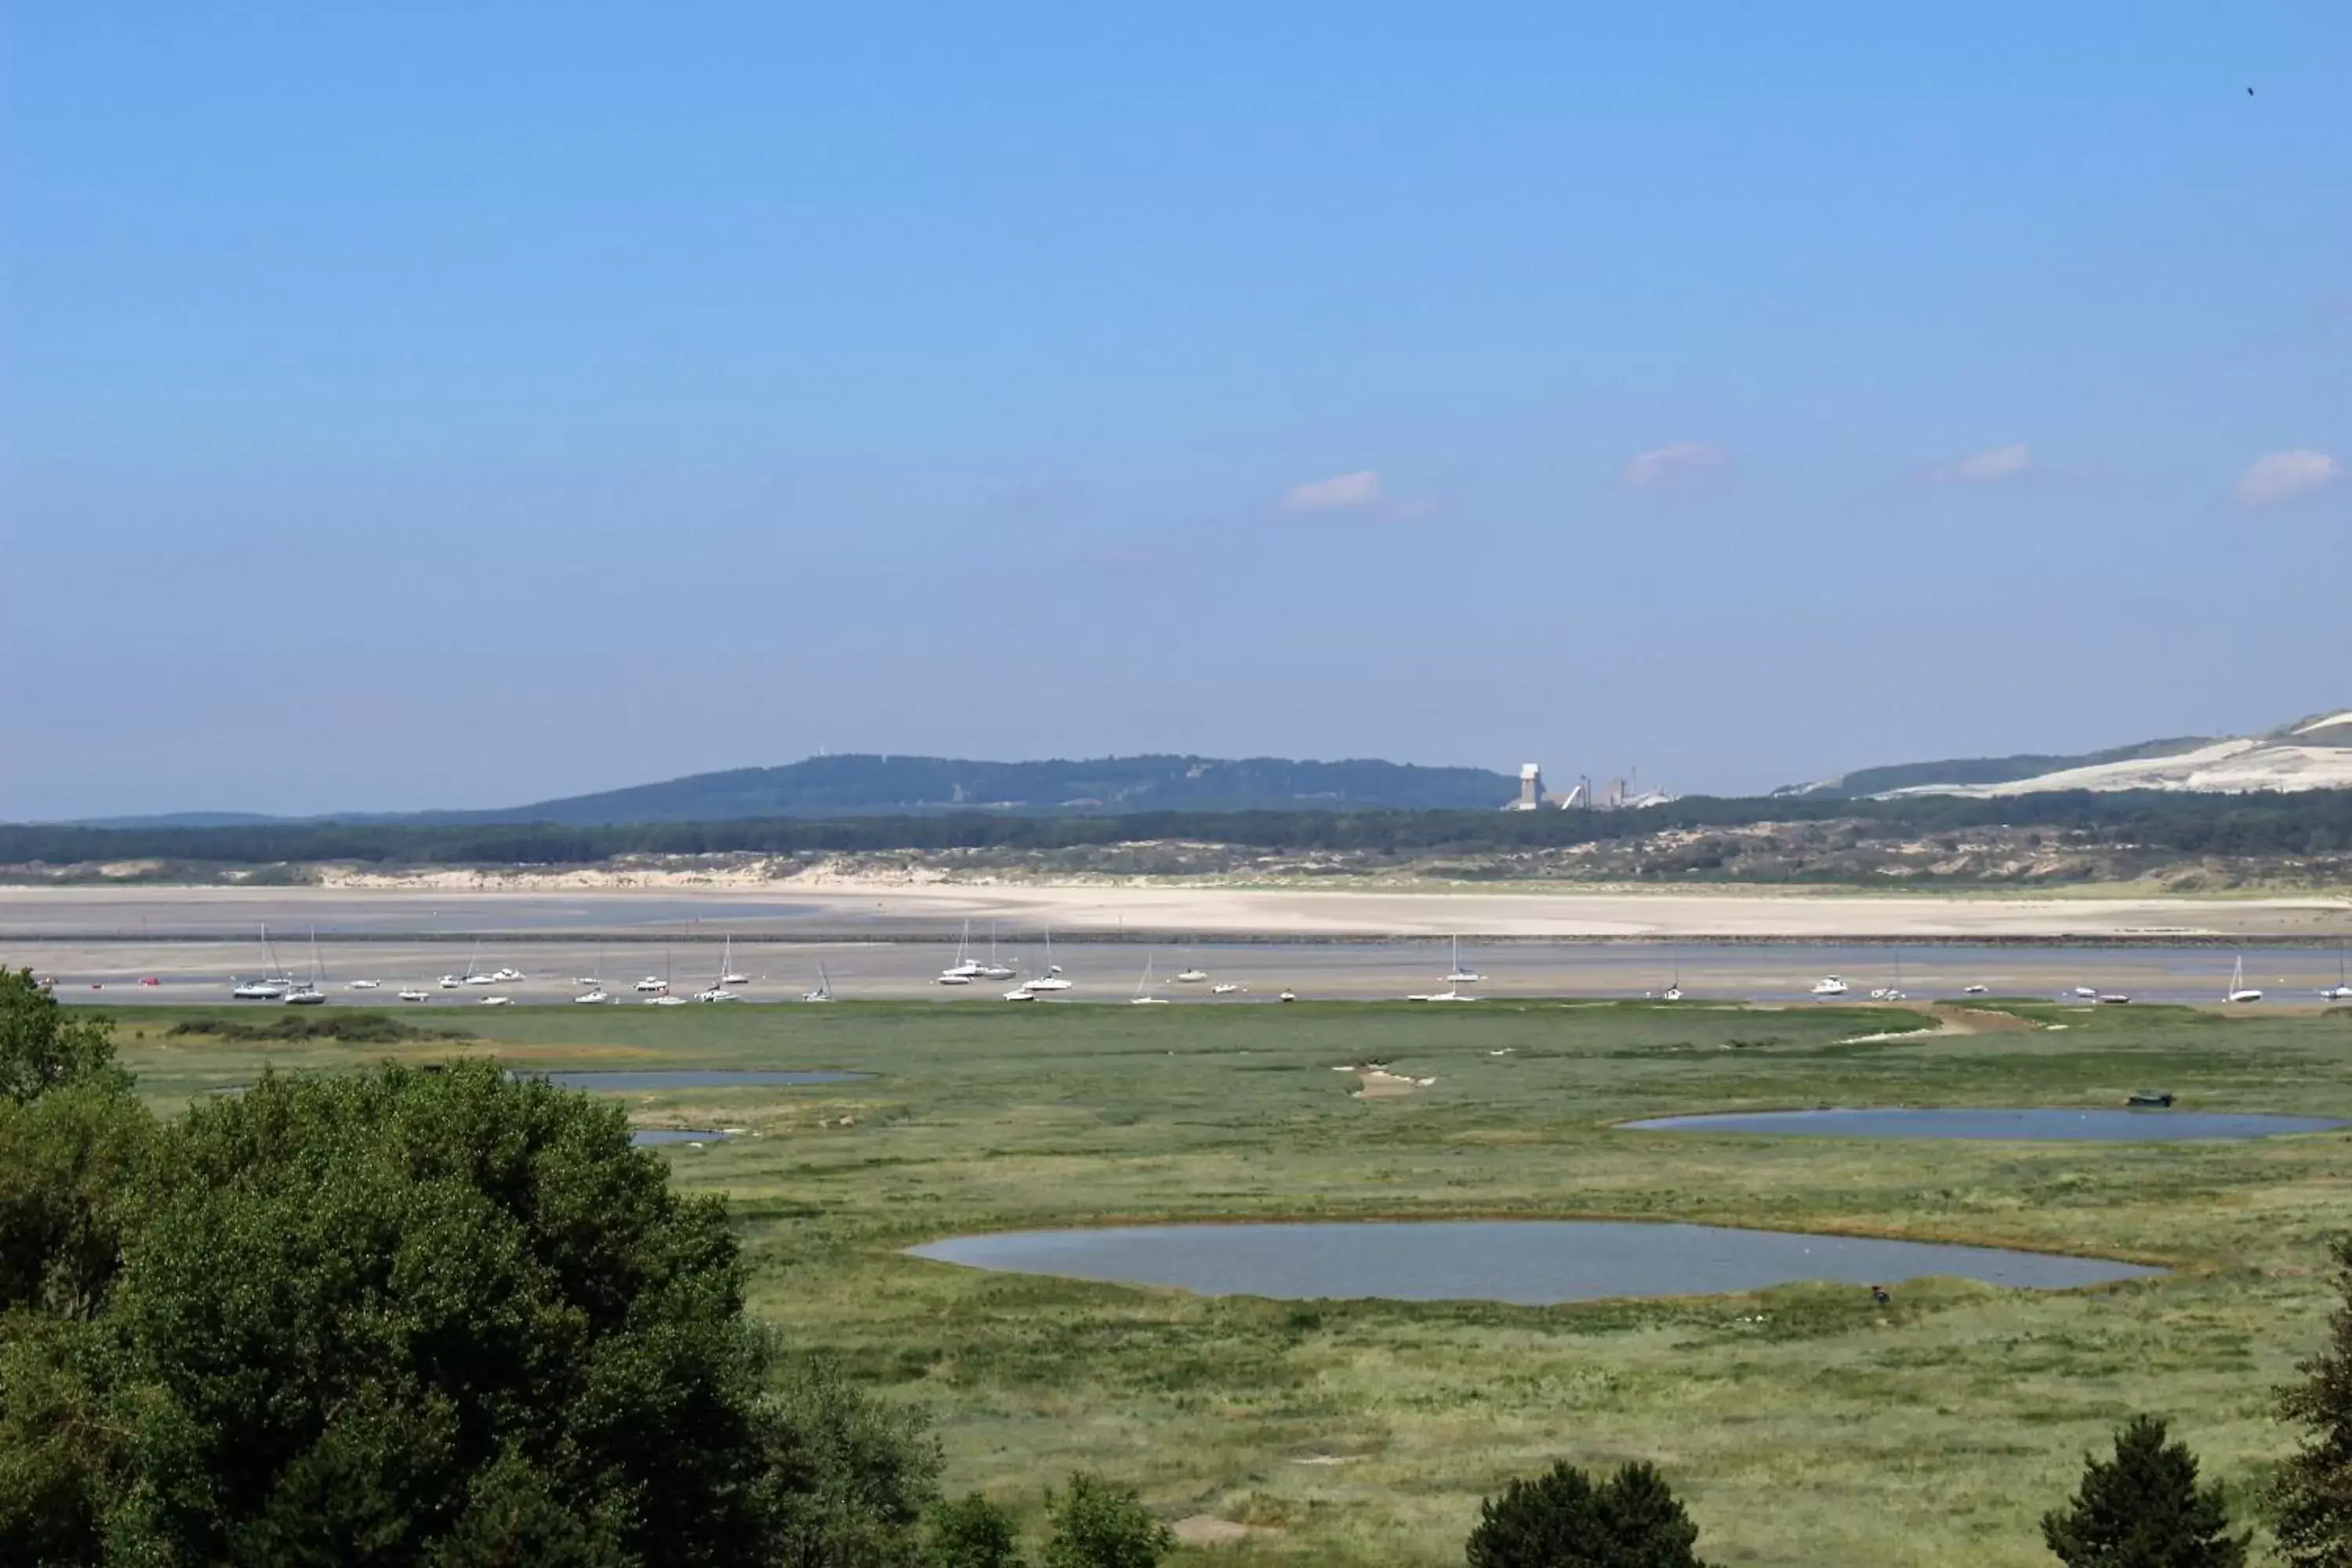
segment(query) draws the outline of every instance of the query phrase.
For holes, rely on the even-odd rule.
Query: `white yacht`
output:
[[[1460,942],[1457,935],[1453,938],[1453,955],[1451,968],[1445,978],[1450,986],[1480,983],[1486,977],[1465,966],[1460,958]]]
[[[667,983],[661,978],[648,975],[635,984],[634,990],[641,994],[657,994],[666,992],[668,988]]]
[[[970,955],[970,922],[968,919],[963,924],[960,937],[955,963],[940,973],[940,984],[967,984],[984,975],[986,968]]]
[[[1836,975],[1830,975],[1816,983],[1811,988],[1811,994],[1817,997],[1842,996],[1849,994],[1851,988],[1845,980]]]
[[[817,965],[817,983],[815,987],[803,995],[802,1001],[811,1003],[829,1003],[834,1000],[830,988],[828,976],[821,961]]]
[[[2339,947],[2339,980],[2334,986],[2322,988],[2318,994],[2322,1000],[2341,1001],[2352,1000],[2352,983],[2347,983],[2345,951]]]
[[[2243,960],[2242,954],[2234,963],[2232,978],[2225,999],[2231,1004],[2250,1004],[2261,1002],[2264,995],[2261,989],[2248,986],[2245,982]]]
[[[600,986],[594,985],[592,981],[590,989],[573,997],[573,1003],[583,1005],[601,1005],[610,1002],[611,998]]]
[[[491,973],[490,979],[493,983],[512,983],[523,981],[525,977],[522,973],[509,966],[502,966]]]
[[[994,981],[1015,978],[1015,970],[998,961],[995,925],[992,921],[990,930],[989,954],[987,960],[973,972],[973,978]]]
[[[1211,988],[1211,995],[1229,995],[1243,993],[1245,987],[1237,983],[1225,982],[1213,984]]]
[[[263,977],[249,981],[233,981],[232,996],[236,1000],[283,1001],[295,987],[295,983],[278,963],[268,939],[266,922],[260,926],[260,942],[264,951],[265,965]]]
[[[1003,999],[1009,1002],[1034,1002],[1037,998],[1035,991],[1026,983],[1003,994]]]
[[[1134,994],[1130,999],[1130,1005],[1168,1005],[1167,999],[1152,994],[1153,958],[1148,954],[1146,966],[1139,979]]]
[[[461,977],[455,973],[446,973],[438,979],[439,989],[453,990],[460,988],[463,983]]]
[[[1020,988],[1032,994],[1031,1000],[1035,994],[1066,992],[1073,989],[1073,983],[1065,976],[1061,966],[1054,962],[1050,931],[1045,935],[1045,967],[1042,973],[1025,982]]]
[[[665,989],[661,994],[648,997],[645,1005],[667,1006],[677,1006],[686,1005],[684,999],[672,994]]]
[[[726,938],[723,947],[721,971],[719,982],[719,988],[725,988],[749,985],[751,978],[734,971],[731,962],[731,934]]]
[[[1193,964],[1189,964],[1173,978],[1177,984],[1197,984],[1208,981],[1210,977],[1208,972]]]
[[[314,929],[310,937],[311,959],[310,976],[307,982],[286,994],[284,1000],[289,1005],[321,1005],[329,999],[321,985],[318,949]]]

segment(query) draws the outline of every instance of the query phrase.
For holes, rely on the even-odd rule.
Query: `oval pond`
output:
[[[2341,1119],[2269,1114],[2165,1110],[2084,1109],[1836,1109],[1686,1115],[1625,1122],[1622,1130],[1837,1137],[2004,1141],[2173,1142],[2200,1140],[2234,1140],[2328,1131],[2348,1125]]]
[[[909,1249],[915,1257],[987,1269],[1277,1299],[1476,1300],[1536,1306],[1612,1298],[1736,1293],[1801,1281],[1884,1283],[1932,1276],[1953,1276],[2009,1287],[2060,1289],[2146,1277],[2163,1270],[2126,1263],[1971,1247],[1660,1223],[1580,1221],[1423,1221],[1173,1226],[1025,1232],[952,1237]]]

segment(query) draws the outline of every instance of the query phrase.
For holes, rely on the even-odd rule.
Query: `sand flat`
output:
[[[2242,935],[2327,936],[2352,931],[2352,900],[2315,896],[2228,899],[1930,895],[1756,889],[1657,889],[1386,888],[1294,889],[1159,882],[1128,886],[935,883],[812,887],[798,882],[635,888],[514,878],[486,890],[433,887],[232,888],[0,888],[0,934],[233,934],[266,921],[288,939],[308,928],[392,931],[643,931],[651,926],[761,929],[794,933],[890,936],[951,929],[964,920],[1076,934],[1158,930],[1230,937],[1313,938],[1401,936],[1810,940],[1818,939],[2153,938]]]

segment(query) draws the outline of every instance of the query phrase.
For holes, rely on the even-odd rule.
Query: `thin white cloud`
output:
[[[1361,509],[1379,505],[1387,498],[1381,474],[1376,471],[1365,470],[1342,474],[1295,486],[1286,493],[1281,503],[1285,511],[1317,511]]]
[[[1973,453],[1932,470],[1932,477],[1941,483],[1967,485],[1995,484],[2023,477],[2035,470],[2036,463],[2031,449],[2025,443],[2013,443]]]
[[[1732,463],[1731,455],[1722,447],[1688,440],[1637,454],[1626,462],[1619,475],[1619,486],[1627,491],[1644,492],[1698,489],[1717,485],[1728,478]]]
[[[2269,454],[2253,460],[2238,477],[2231,489],[2231,499],[2239,506],[2256,509],[2276,506],[2312,496],[2335,486],[2345,478],[2345,466],[2332,456],[2315,450],[2297,448]]]

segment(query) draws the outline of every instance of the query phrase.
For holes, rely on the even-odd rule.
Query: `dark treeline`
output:
[[[2352,790],[2285,795],[2046,794],[1983,800],[1932,795],[1874,801],[1695,797],[1638,811],[1364,811],[1160,812],[1108,816],[965,814],[822,820],[791,818],[595,826],[318,822],[191,827],[0,826],[0,864],[68,864],[134,858],[235,866],[336,860],[387,864],[586,864],[622,856],[978,849],[1062,849],[1142,840],[1200,840],[1276,851],[1348,851],[1408,854],[1525,851],[1641,837],[1662,830],[1746,827],[1762,823],[1856,821],[1890,833],[1924,837],[2000,828],[2033,830],[2179,855],[2306,855],[2352,851]]]

